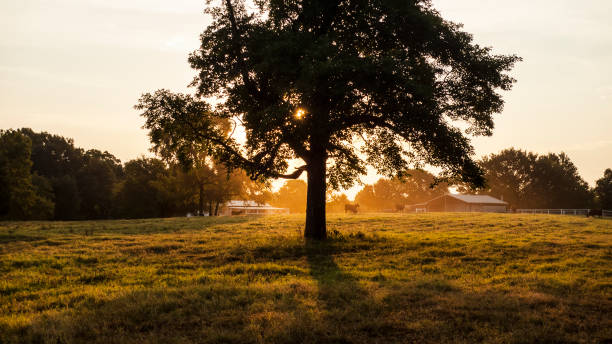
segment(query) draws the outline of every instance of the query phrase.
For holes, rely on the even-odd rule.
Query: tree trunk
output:
[[[203,216],[204,212],[204,186],[201,182],[199,185],[199,206],[198,208],[199,214],[197,215],[202,216]]]
[[[215,214],[213,215],[218,216],[219,204],[219,203],[217,200],[215,207]]]
[[[213,216],[212,209],[212,202],[211,200],[208,204],[209,208],[208,216]]]
[[[307,172],[308,173],[306,219],[305,231],[304,235],[306,239],[326,240],[326,199],[326,159],[322,157],[318,157],[310,161]]]

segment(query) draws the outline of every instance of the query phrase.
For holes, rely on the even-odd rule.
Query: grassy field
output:
[[[121,221],[0,223],[0,343],[323,343],[445,343],[561,343],[589,343],[612,342],[612,220],[540,215],[492,214],[331,215],[328,220],[332,239],[325,243],[306,243],[301,237],[304,216],[157,219]]]

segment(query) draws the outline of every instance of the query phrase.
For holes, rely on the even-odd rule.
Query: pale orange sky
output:
[[[204,1],[180,0],[31,0],[9,1],[0,1],[0,129],[28,127],[74,138],[76,146],[107,150],[125,162],[147,152],[149,146],[142,120],[133,108],[141,93],[163,88],[184,92],[192,92],[186,86],[196,74],[187,65],[187,54],[198,48],[198,36],[209,20],[202,12]],[[512,1],[490,0],[433,0],[434,5],[445,18],[462,23],[481,45],[492,46],[497,53],[516,53],[524,59],[512,73],[519,81],[506,96],[505,112],[496,116],[496,128],[492,137],[477,138],[473,141],[478,155],[493,153],[512,146],[540,153],[565,151],[577,166],[581,174],[591,185],[602,176],[605,168],[612,168],[612,22],[612,0],[565,1],[559,0],[520,0]],[[368,184],[378,179],[373,173],[362,179]],[[360,186],[348,191],[352,197]]]

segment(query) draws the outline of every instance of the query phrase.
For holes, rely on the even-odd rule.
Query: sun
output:
[[[306,113],[306,111],[304,109],[300,108],[298,108],[295,114],[295,116],[297,119],[301,119]]]

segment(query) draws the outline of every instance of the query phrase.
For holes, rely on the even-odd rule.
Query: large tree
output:
[[[514,56],[493,55],[490,49],[473,43],[471,35],[461,30],[461,25],[444,20],[427,0],[260,0],[247,3],[241,0],[223,0],[209,6],[213,21],[201,35],[201,48],[190,56],[189,61],[198,74],[193,83],[197,90],[197,96],[217,102],[216,109],[206,113],[207,118],[232,118],[243,126],[246,137],[244,141],[217,131],[213,121],[198,121],[189,126],[200,140],[210,143],[219,158],[229,166],[244,168],[251,178],[298,178],[305,170],[308,183],[305,237],[323,240],[326,236],[325,207],[327,185],[334,189],[351,186],[370,164],[385,176],[400,174],[408,168],[427,164],[439,167],[447,177],[455,177],[477,186],[483,183],[482,172],[474,160],[469,135],[492,135],[493,114],[501,111],[503,106],[500,90],[509,90],[514,81],[507,73],[518,59]],[[169,111],[160,117],[161,122],[185,121],[190,117],[179,111]],[[291,159],[299,159],[304,163],[294,171],[287,171]],[[465,132],[458,128],[457,123],[468,124]]]

